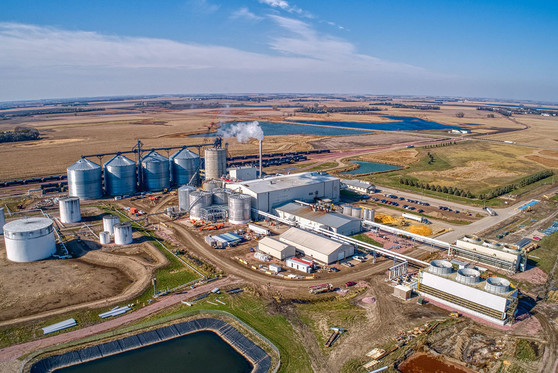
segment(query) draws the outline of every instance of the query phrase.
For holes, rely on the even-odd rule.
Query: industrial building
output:
[[[295,247],[289,244],[276,239],[271,237],[264,237],[258,244],[258,250],[280,260],[284,260],[291,257],[295,256]]]
[[[28,218],[12,221],[4,225],[4,235],[7,258],[12,261],[17,262],[28,262],[40,260],[47,258],[54,254],[56,250],[53,221],[49,218],[35,217]]]
[[[256,167],[250,166],[243,166],[241,167],[229,168],[228,172],[231,179],[236,180],[243,181],[247,181],[256,179],[258,175],[258,170]]]
[[[364,193],[371,194],[376,192],[376,189],[375,185],[371,184],[371,183],[356,179],[342,179],[341,182],[342,187],[346,187],[347,189],[355,191],[359,193]]]
[[[451,263],[445,260],[436,260],[431,262],[427,270],[420,271],[417,289],[420,295],[448,306],[455,310],[464,312],[496,324],[502,325],[513,322],[516,309],[518,292],[505,278],[491,277],[485,280],[480,277],[480,272],[471,268],[465,268],[455,271]]]
[[[339,192],[340,188],[339,179],[324,173],[312,172],[307,172],[295,174],[276,176],[244,182],[227,184],[226,188],[251,196],[251,204],[252,208],[269,213],[276,206],[295,200],[299,200],[309,202],[314,202],[316,198],[325,198],[330,199],[336,203],[339,199]]]
[[[278,237],[280,241],[290,245],[294,246],[297,251],[319,262],[326,264],[330,264],[354,255],[354,247],[351,245],[343,243],[312,233],[296,228],[292,227]]]
[[[285,263],[287,267],[291,268],[307,273],[311,273],[313,269],[313,265],[312,261],[307,260],[294,257],[287,259]]]
[[[295,222],[301,227],[316,228],[320,228],[332,231],[336,233],[349,236],[359,233],[362,229],[362,221],[357,218],[340,214],[335,212],[329,212],[292,202],[291,202],[274,209],[274,213],[281,218]]]
[[[484,240],[474,235],[466,235],[456,241],[455,248],[450,249],[451,254],[461,257],[480,262],[489,265],[510,270],[514,272],[525,270],[527,258],[526,253],[515,245],[507,244],[501,244],[493,240]]]

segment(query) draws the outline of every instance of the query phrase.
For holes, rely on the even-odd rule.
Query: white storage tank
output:
[[[342,206],[342,211],[343,215],[352,216],[352,211],[353,207],[350,205],[347,204]]]
[[[226,174],[226,159],[227,157],[225,148],[206,148],[205,151],[205,179],[208,180],[215,179],[219,179]]]
[[[361,214],[362,208],[358,207],[352,207],[351,216],[357,218],[361,218]]]
[[[130,222],[117,223],[119,224],[114,225],[114,238],[115,244],[120,245],[124,245],[131,244],[133,240],[132,235],[132,227]]]
[[[6,248],[7,258],[12,261],[17,262],[28,262],[40,260],[50,257],[56,252],[56,245],[54,235],[53,220],[42,217],[32,217],[13,221],[4,225],[4,236]]]
[[[189,194],[190,208],[190,218],[196,220],[201,218],[201,209],[210,206],[212,201],[212,193],[205,191],[194,191]]]
[[[63,223],[76,223],[81,221],[80,202],[78,197],[68,197],[66,198],[59,199],[59,205],[60,221]]]
[[[99,233],[100,244],[109,244],[111,241],[111,236],[110,232],[106,231],[103,231]]]
[[[0,234],[3,234],[3,228],[5,224],[5,219],[4,208],[0,207]]]
[[[154,151],[150,151],[147,155],[143,157],[141,162],[142,168],[142,178],[143,188],[148,191],[160,191],[164,189],[168,189],[170,185],[169,170],[169,159]]]
[[[103,230],[108,232],[112,235],[114,235],[114,226],[119,223],[120,223],[120,219],[118,216],[114,215],[107,215],[103,217]]]
[[[199,182],[198,177],[198,173],[200,166],[200,156],[185,148],[184,148],[179,151],[170,157],[171,166],[172,184],[176,186],[189,184],[194,185],[198,185]]]
[[[229,215],[229,222],[232,224],[244,224],[249,222],[251,217],[251,196],[244,194],[231,194],[228,199]]]
[[[113,196],[131,195],[136,192],[137,186],[137,180],[136,171],[137,169],[136,162],[122,155],[117,155],[104,164],[105,188],[106,195]]]
[[[84,200],[91,199],[97,199],[102,197],[102,183],[101,166],[85,158],[82,158],[67,168],[67,175],[69,196],[74,197],[78,197]]]
[[[189,197],[190,193],[194,192],[196,189],[195,187],[188,185],[184,185],[179,188],[178,189],[178,193],[179,207],[180,211],[186,212],[190,210],[190,202]]]
[[[445,260],[433,260],[430,264],[427,271],[433,274],[445,276],[451,274],[453,271],[453,266],[449,261]]]
[[[212,195],[213,193],[212,200],[213,204],[220,205],[224,205],[228,204],[228,202],[229,190],[224,188],[216,188],[212,190]]]

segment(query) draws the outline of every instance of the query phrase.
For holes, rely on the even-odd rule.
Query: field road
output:
[[[209,283],[183,293],[161,297],[155,302],[136,311],[129,312],[123,316],[88,327],[42,339],[17,345],[10,346],[0,350],[0,363],[16,359],[21,356],[43,348],[68,342],[110,330],[130,322],[136,321],[161,310],[176,304],[186,299],[200,295],[209,291],[216,287],[220,287],[242,282],[238,279],[233,277],[226,277],[226,278]]]

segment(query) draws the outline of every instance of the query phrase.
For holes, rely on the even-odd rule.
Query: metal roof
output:
[[[338,178],[327,174],[312,172],[306,172],[294,174],[271,177],[263,179],[259,179],[238,183],[229,184],[226,186],[230,189],[235,189],[239,186],[241,186],[256,193],[262,193],[296,187],[317,184],[329,181],[339,180]]]
[[[114,167],[120,167],[125,166],[136,165],[136,162],[122,155],[116,155],[111,159],[104,164],[105,167],[109,166]]]
[[[336,250],[343,246],[347,245],[316,234],[305,231],[301,229],[292,227],[288,230],[279,236],[279,239],[284,242],[289,243],[296,244],[325,255],[330,255]]]
[[[183,148],[171,156],[170,159],[173,160],[176,158],[181,159],[199,159],[200,157],[199,155],[193,152],[186,148]]]
[[[334,212],[314,211],[309,207],[299,205],[299,204],[290,202],[282,206],[274,208],[275,210],[287,213],[324,225],[334,228],[339,228],[351,222],[361,220],[356,218]]]
[[[53,225],[53,221],[51,219],[42,217],[28,217],[30,218],[19,219],[5,224],[3,228],[6,232],[15,233],[20,233],[25,232],[34,231],[46,228]]]
[[[341,181],[343,184],[350,185],[355,187],[366,188],[373,188],[374,186],[373,184],[356,179],[342,179]]]
[[[75,170],[73,171],[85,170],[100,169],[100,165],[97,164],[85,158],[82,158],[67,168],[68,172],[69,171]]]
[[[264,237],[263,239],[259,241],[259,243],[275,250],[281,252],[291,245],[288,244],[280,241],[274,238],[268,237]]]

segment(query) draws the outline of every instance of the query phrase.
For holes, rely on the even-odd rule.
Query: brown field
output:
[[[384,163],[401,166],[406,166],[416,162],[419,160],[418,153],[417,149],[403,149],[405,150],[383,152],[379,153],[367,154],[359,157],[359,160]]]

